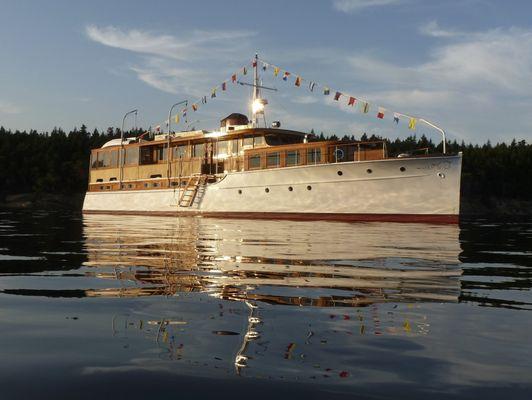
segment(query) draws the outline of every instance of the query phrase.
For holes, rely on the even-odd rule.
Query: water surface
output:
[[[36,210],[0,213],[0,366],[1,398],[139,398],[188,395],[223,398],[269,398],[274,393],[298,398],[530,398],[532,393],[532,346],[529,338],[532,325],[532,223],[466,220],[459,226],[447,225],[229,220],[217,219],[86,215]]]

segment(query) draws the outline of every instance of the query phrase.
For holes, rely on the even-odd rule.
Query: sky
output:
[[[410,131],[406,117],[394,124],[393,111],[429,120],[446,130],[448,139],[477,143],[532,139],[532,2],[504,0],[427,0],[201,1],[98,1],[47,1],[1,0],[0,8],[0,125],[10,129],[46,131],[58,126],[66,130],[86,124],[90,130],[121,126],[123,114],[132,109],[139,109],[138,117],[126,119],[126,127],[163,125],[172,104],[185,99],[193,103],[206,94],[207,102],[188,115],[188,126],[182,120],[176,129],[195,128],[216,129],[220,119],[232,112],[249,113],[250,88],[229,83],[227,91],[210,99],[211,90],[253,59],[254,55],[291,73],[287,81],[274,77],[272,67],[262,72],[263,85],[277,89],[263,93],[269,102],[265,112],[268,123],[278,119],[284,128],[344,135],[375,134],[391,138],[425,134],[436,142],[440,140],[438,132],[420,122]],[[360,100],[369,101],[370,109],[367,114],[361,113]],[[359,99],[353,108],[347,105],[348,95]],[[379,106],[386,110],[383,120],[376,117]],[[294,86],[296,75],[304,78],[301,87]],[[309,80],[319,83],[312,93],[308,87]],[[323,86],[331,87],[331,96],[322,95]],[[344,94],[339,101],[333,101],[336,90]],[[238,77],[245,82],[252,81],[249,75]]]

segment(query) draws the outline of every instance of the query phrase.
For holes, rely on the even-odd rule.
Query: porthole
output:
[[[445,178],[445,174],[441,172],[440,172],[436,175],[442,179]]]
[[[337,170],[337,174],[340,176],[344,175],[343,174],[343,172],[339,170],[338,172]]]
[[[149,187],[149,184],[148,183],[144,183],[144,187],[147,188]]]
[[[307,188],[307,190],[310,190],[308,191],[312,190],[312,186],[308,185]]]
[[[293,191],[293,187],[291,186],[289,186],[288,189],[289,191]]]
[[[268,193],[269,193],[270,189],[269,191],[269,188],[265,188],[265,192]]]
[[[160,185],[157,183],[153,183],[153,187],[157,187]]]
[[[402,166],[401,168],[400,166],[400,171],[403,172],[407,169],[406,168]]]
[[[174,181],[170,183],[172,184],[170,185],[174,186],[174,187],[179,185],[179,182]]]
[[[369,174],[371,174],[373,172],[372,169],[368,169],[365,171]]]
[[[95,181],[98,182],[103,182],[103,179],[101,178],[99,178]]]
[[[104,190],[104,186],[100,186],[100,188],[99,186],[100,190]]]
[[[238,191],[238,194],[242,194],[242,190],[240,188]]]
[[[134,187],[133,186],[132,184],[128,184],[128,188],[130,189]]]

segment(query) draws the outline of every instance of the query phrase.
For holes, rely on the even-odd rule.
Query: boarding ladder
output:
[[[207,175],[193,175],[188,179],[187,183],[182,192],[179,199],[178,204],[181,207],[190,207],[193,203],[196,196],[198,192],[199,187],[205,183]]]

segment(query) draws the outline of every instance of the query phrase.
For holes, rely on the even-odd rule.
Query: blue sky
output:
[[[183,99],[195,100],[229,77],[237,69],[250,61],[254,53],[292,73],[370,102],[371,111],[364,114],[340,101],[309,91],[306,84],[297,89],[292,82],[273,78],[271,69],[264,73],[264,84],[280,89],[265,95],[270,103],[267,109],[267,120],[281,120],[283,127],[359,136],[363,132],[379,134],[392,138],[411,134],[404,119],[396,126],[389,111],[383,121],[375,117],[377,106],[431,120],[447,130],[449,138],[477,142],[532,138],[532,4],[528,1],[449,0],[445,1],[415,0],[227,1],[18,1],[3,0],[0,6],[0,124],[6,128],[48,130],[57,125],[67,130],[84,123],[91,129],[120,125],[123,114],[133,108],[139,108],[138,124],[145,127],[158,125],[165,120],[170,104]],[[250,90],[229,84],[229,90],[199,109],[190,119],[197,128],[216,128],[219,119],[229,112],[247,112]],[[424,133],[438,141],[439,135],[418,123],[416,134]]]

